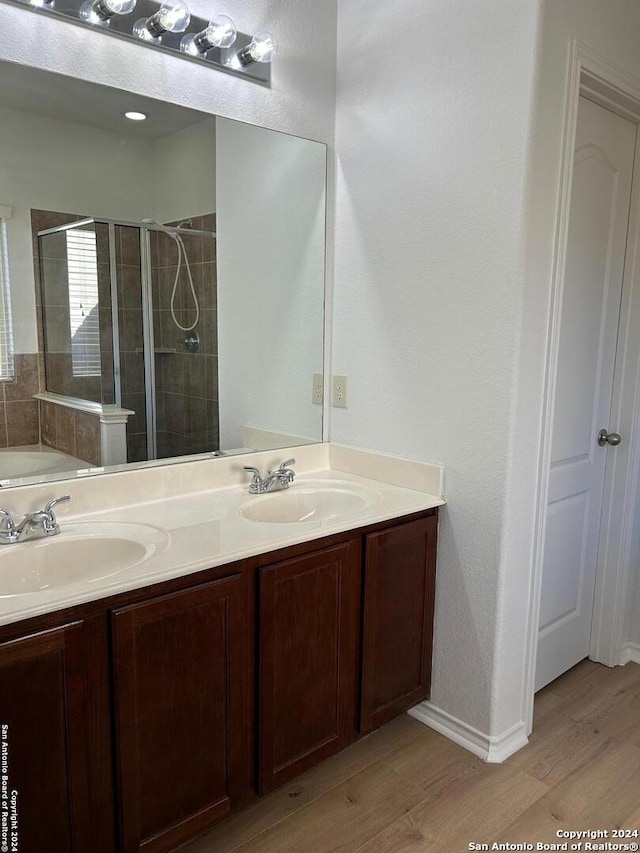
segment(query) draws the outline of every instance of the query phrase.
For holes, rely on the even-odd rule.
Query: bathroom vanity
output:
[[[31,608],[32,616],[14,621],[20,610],[11,596],[0,599],[6,606],[0,631],[0,690],[10,789],[16,791],[21,853],[169,851],[426,698],[429,692],[439,496],[352,473],[353,463],[345,470],[303,471],[289,491],[262,497],[249,496],[245,487],[231,486],[116,510],[104,510],[67,522],[67,528],[152,523],[168,537],[154,555],[134,568],[85,586],[76,582],[53,594],[42,591],[12,597]],[[290,513],[303,502],[324,507],[319,521],[264,520],[269,513]],[[240,466],[228,459],[198,464],[234,471]],[[60,555],[70,552],[61,511]],[[328,505],[354,504],[331,515]],[[55,556],[55,542],[39,546]],[[88,491],[89,482],[79,482],[76,489]],[[3,549],[33,548],[34,542]]]

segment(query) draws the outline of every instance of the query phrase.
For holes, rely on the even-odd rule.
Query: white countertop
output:
[[[273,493],[273,497],[309,488],[339,486],[367,496],[366,505],[343,515],[322,520],[287,523],[256,522],[245,518],[239,510],[250,502],[264,498],[249,495],[246,484],[220,485],[220,479],[209,489],[202,489],[201,479],[194,483],[194,493],[137,502],[112,508],[73,513],[70,508],[84,509],[73,504],[61,506],[58,518],[62,532],[56,539],[63,539],[66,525],[80,521],[90,529],[92,523],[132,523],[149,525],[163,532],[163,543],[154,554],[138,565],[105,578],[27,593],[0,597],[0,624],[7,624],[233,562],[253,556],[440,506],[445,502],[442,496],[421,490],[425,485],[435,490],[442,485],[442,468],[338,447],[332,455],[328,449],[295,450],[303,469],[287,492]],[[258,464],[262,455],[253,454],[247,457],[236,457],[234,469],[227,463],[227,470],[241,471],[242,464]],[[11,550],[30,546],[26,543],[2,547],[0,551],[0,575],[3,556]],[[394,484],[377,478],[388,470],[393,471]],[[94,479],[95,488],[115,488],[101,479]],[[156,476],[170,476],[171,467],[161,470]],[[377,475],[363,477],[353,469]],[[396,484],[408,478],[412,487]],[[213,460],[206,464],[214,466],[224,460]],[[184,482],[184,471],[175,475]],[[333,462],[352,471],[339,470]],[[277,451],[283,458],[288,452]]]

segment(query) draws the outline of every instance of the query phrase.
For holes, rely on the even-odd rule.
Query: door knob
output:
[[[613,432],[609,433],[606,429],[601,429],[598,434],[598,445],[603,446],[607,443],[612,446],[618,446],[621,442],[621,436],[617,433]]]

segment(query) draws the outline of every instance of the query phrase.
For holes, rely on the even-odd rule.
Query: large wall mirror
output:
[[[322,440],[323,406],[313,399],[314,379],[323,372],[326,152],[322,144],[11,63],[0,63],[0,485],[5,486],[104,470],[122,464],[158,464],[203,453],[220,455],[298,445]]]

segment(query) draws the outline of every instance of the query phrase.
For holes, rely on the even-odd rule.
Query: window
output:
[[[66,232],[72,363],[73,376],[94,376],[101,374],[97,253],[95,232],[70,228]]]
[[[14,353],[9,284],[9,272],[7,242],[7,220],[11,214],[11,209],[0,207],[0,380],[10,380],[14,378]]]

